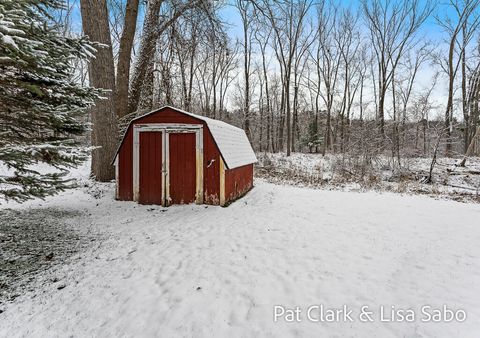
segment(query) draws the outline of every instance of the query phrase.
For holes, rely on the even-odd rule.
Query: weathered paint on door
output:
[[[204,129],[203,136],[203,202],[206,204],[219,204],[220,189],[219,166],[220,153],[211,133],[208,128],[206,122],[197,119],[183,114],[170,108],[165,108],[155,113],[145,116],[135,121],[129,126],[119,151],[119,194],[118,199],[130,201],[133,200],[133,147],[133,126],[140,124],[156,124],[160,123],[165,124],[189,124],[202,125]]]
[[[162,140],[162,132],[141,132],[139,136],[139,203],[144,204],[161,204],[162,190],[162,151],[163,147]]]
[[[186,204],[195,202],[196,184],[196,137],[195,133],[169,133],[169,190],[170,204]]]

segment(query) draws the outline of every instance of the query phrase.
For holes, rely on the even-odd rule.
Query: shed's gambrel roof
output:
[[[257,159],[246,134],[244,130],[222,121],[213,119],[181,110],[170,106],[165,106],[136,118],[131,121],[129,126],[126,131],[119,148],[117,154],[128,130],[133,122],[149,115],[160,112],[165,109],[168,108],[180,113],[184,114],[205,122],[209,129],[228,169],[232,169],[257,162]]]

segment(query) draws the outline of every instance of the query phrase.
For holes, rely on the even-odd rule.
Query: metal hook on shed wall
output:
[[[211,159],[211,161],[210,159],[207,165],[207,169],[208,168],[215,162],[215,159]]]

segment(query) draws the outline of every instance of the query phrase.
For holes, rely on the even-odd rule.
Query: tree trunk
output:
[[[287,126],[286,130],[287,134],[287,143],[286,156],[290,156],[291,152],[291,116],[290,95],[290,74],[288,71],[288,78],[286,79],[285,86],[285,98],[286,102],[285,106],[286,110],[286,122]]]
[[[133,74],[128,101],[128,112],[130,113],[137,110],[140,101],[143,84],[149,63],[153,62],[155,47],[158,35],[158,27],[160,7],[163,1],[161,0],[152,0],[148,2],[148,5],[143,30],[143,35],[140,44],[139,56],[135,64],[134,74]]]
[[[247,136],[251,141],[250,126],[250,67],[251,49],[249,45],[250,44],[248,32],[248,19],[245,12],[243,25],[244,33],[244,71],[245,91],[244,96],[245,94],[244,101],[244,123],[245,131]]]
[[[128,113],[128,96],[130,76],[130,70],[131,56],[135,34],[136,29],[139,0],[128,0],[126,5],[125,20],[123,31],[120,41],[118,61],[117,62],[116,93],[114,102],[117,116],[121,118]]]
[[[425,119],[422,120],[422,124],[423,130],[422,128],[423,134],[423,156],[425,157],[427,154],[427,133],[428,121]]]
[[[480,139],[480,126],[478,126],[475,134],[471,140],[466,152],[464,156],[459,164],[459,166],[465,166],[466,161],[468,157],[472,155],[474,150],[475,142],[478,139]]]
[[[294,91],[293,112],[292,128],[291,145],[291,151],[294,152],[296,151],[295,142],[296,142],[296,138],[299,134],[298,132],[297,134],[298,128],[298,91],[297,78],[296,80],[297,75],[295,73],[294,87]]]
[[[462,46],[463,52],[461,55],[461,64],[462,78],[461,82],[462,98],[462,110],[464,118],[465,127],[464,132],[464,152],[465,154],[469,145],[469,133],[470,135],[469,126],[470,122],[469,121],[469,114],[467,104],[467,88],[466,83],[467,85],[466,72],[466,48],[467,44],[466,37],[466,23],[464,23],[462,27],[462,33],[463,31],[462,38],[463,36],[462,42]]]
[[[385,123],[384,116],[385,96],[385,91],[381,90],[379,90],[379,95],[380,95],[379,99],[378,112],[378,122],[379,134],[382,140],[385,138],[385,129],[384,125]],[[383,148],[383,143],[382,146]]]
[[[271,129],[271,123],[273,123],[273,115],[271,118],[271,113],[270,100],[268,82],[268,75],[266,63],[265,48],[262,48],[262,66],[264,79],[265,87],[266,102],[267,110],[266,114],[267,116],[267,132],[266,130],[267,136],[267,151],[269,151],[274,147],[270,147]]]
[[[259,126],[259,151],[262,152],[263,148],[263,139],[264,119],[264,112],[263,95],[262,90],[260,90],[259,101],[259,113],[260,117]],[[260,82],[260,87],[262,87],[262,85]]]
[[[330,147],[331,137],[330,131],[331,127],[331,115],[330,110],[327,106],[327,114],[325,130],[325,141],[322,148],[322,156],[325,156],[327,148],[329,148]]]
[[[98,181],[105,182],[114,179],[114,169],[111,163],[116,149],[117,133],[117,122],[114,109],[114,104],[113,99],[115,91],[115,80],[113,54],[111,45],[111,41],[106,0],[81,0],[81,9],[82,23],[84,32],[91,40],[105,45],[105,47],[99,48],[95,58],[93,58],[89,64],[89,78],[91,86],[108,90],[103,96],[107,99],[96,100],[96,105],[92,109],[91,115],[92,119],[92,131],[91,135],[93,147],[100,147],[93,150],[92,155],[91,173]]]
[[[193,89],[194,71],[195,62],[196,42],[196,31],[194,30],[192,34],[193,34],[192,39],[192,48],[190,60],[189,78],[189,82],[187,95],[185,107],[188,112],[191,108],[192,94]]]
[[[451,137],[452,117],[453,104],[454,88],[454,76],[455,78],[453,60],[454,55],[456,38],[456,34],[454,34],[451,39],[450,43],[448,61],[448,74],[449,78],[448,93],[448,97],[446,109],[445,114],[445,127],[446,143],[445,156],[450,158],[452,151],[452,141]]]
[[[285,142],[284,141],[284,136],[285,116],[285,86],[282,78],[282,88],[280,106],[280,118],[277,135],[278,135],[278,140],[277,144],[280,151],[283,151]]]
[[[152,110],[154,106],[153,96],[154,92],[154,65],[153,61],[148,64],[147,71],[145,75],[144,80],[142,83],[142,88],[139,102],[138,107],[138,111],[142,113],[147,112]],[[166,94],[166,100],[167,104],[171,104],[169,96],[169,92],[167,89]],[[162,81],[164,78],[164,74],[162,74]],[[166,87],[168,88],[168,83]]]

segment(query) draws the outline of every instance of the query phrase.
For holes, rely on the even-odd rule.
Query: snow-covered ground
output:
[[[11,337],[191,337],[375,337],[478,337],[480,323],[480,205],[389,193],[331,191],[275,185],[258,179],[250,193],[227,208],[191,205],[163,208],[113,200],[114,185],[93,185],[84,177],[85,186],[42,201],[30,201],[22,205],[8,205],[12,209],[55,208],[62,210],[77,210],[85,216],[76,220],[75,227],[92,229],[88,233],[98,233],[101,239],[65,264],[53,268],[39,280],[37,289],[18,298],[0,312],[0,336]],[[308,321],[306,312],[309,306],[322,304],[328,308],[340,308],[345,305],[352,310],[351,320],[329,323]],[[468,317],[462,322],[422,322],[421,306],[443,307],[465,311]],[[397,310],[411,308],[417,316],[414,322],[380,322],[379,309],[382,305],[389,314],[392,305]],[[290,308],[300,307],[298,322],[274,321],[275,305]],[[372,311],[372,322],[361,322],[358,316],[363,305]],[[312,311],[312,319],[318,319],[318,312]],[[385,313],[384,319],[392,318]]]

